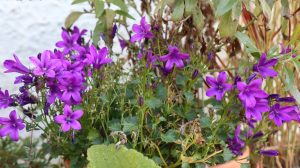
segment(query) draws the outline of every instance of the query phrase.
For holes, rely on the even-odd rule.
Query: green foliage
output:
[[[89,168],[101,168],[103,167],[118,168],[122,167],[123,168],[159,168],[154,162],[154,161],[144,156],[140,153],[132,149],[128,149],[124,147],[123,146],[118,149],[113,145],[94,145],[89,148],[87,152],[89,162],[88,167]]]

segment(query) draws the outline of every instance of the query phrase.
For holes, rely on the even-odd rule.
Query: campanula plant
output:
[[[295,75],[287,65],[299,65],[295,41],[289,41],[287,47],[280,43],[282,49],[274,48],[258,33],[254,23],[261,15],[265,15],[261,22],[266,21],[267,16],[264,10],[254,19],[249,13],[250,7],[239,1],[232,5],[220,2],[207,3],[189,0],[172,2],[168,1],[141,1],[141,10],[127,1],[75,0],[74,4],[88,2],[92,8],[81,13],[93,13],[98,20],[95,28],[90,35],[87,30],[72,26],[74,22],[74,13],[70,14],[62,31],[55,48],[43,51],[29,58],[33,66],[23,65],[15,54],[13,59],[4,61],[5,73],[19,74],[14,83],[19,87],[19,93],[11,94],[6,90],[0,90],[0,108],[14,108],[9,117],[0,119],[0,136],[17,141],[21,131],[41,130],[43,139],[50,147],[53,157],[60,157],[71,162],[71,167],[102,166],[109,162],[115,156],[121,156],[118,161],[112,161],[117,165],[125,162],[128,167],[133,166],[125,160],[132,158],[141,168],[144,163],[152,167],[190,167],[213,166],[226,163],[231,160],[240,166],[239,159],[248,167],[250,163],[256,164],[258,158],[282,155],[281,151],[272,148],[269,139],[282,129],[282,125],[294,124],[300,122],[300,114],[298,106],[300,94],[295,85]],[[130,16],[129,8],[136,9],[137,17]],[[239,13],[235,14],[234,5],[241,8]],[[279,86],[286,86],[286,89],[278,90]],[[152,6],[158,7],[152,11]],[[236,20],[243,20],[242,24]]]

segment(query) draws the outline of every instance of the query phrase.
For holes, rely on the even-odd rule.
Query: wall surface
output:
[[[19,57],[22,62],[29,66],[31,65],[28,60],[28,56],[34,56],[46,49],[54,49],[56,41],[60,40],[61,28],[64,24],[65,19],[71,11],[80,10],[84,8],[88,8],[88,4],[75,5],[71,5],[72,0],[0,0],[0,80],[0,87],[2,90],[7,89],[12,93],[16,92],[18,88],[13,85],[15,74],[11,73],[7,74],[3,74],[4,68],[2,62],[7,59],[11,59],[14,53]],[[93,15],[83,15],[76,23],[77,27],[84,28],[91,30],[94,26],[95,22]],[[0,117],[8,116],[8,112],[12,110],[11,107],[10,109],[0,110]],[[21,131],[24,136],[26,131]]]

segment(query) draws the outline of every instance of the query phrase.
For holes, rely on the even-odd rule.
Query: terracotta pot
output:
[[[65,159],[64,162],[64,168],[70,168],[71,166],[71,161],[69,159]]]
[[[237,157],[237,159],[227,162],[223,164],[218,165],[210,167],[211,168],[240,168],[241,164],[244,163],[248,163],[250,162],[246,159],[249,157],[250,152],[249,147],[246,147],[245,151],[244,151],[242,156]]]

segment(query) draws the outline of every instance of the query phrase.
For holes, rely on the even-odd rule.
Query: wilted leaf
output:
[[[219,30],[221,37],[230,37],[234,35],[236,31],[237,27],[237,22],[235,21],[233,21],[232,16],[232,12],[231,10],[229,11],[220,18]]]
[[[184,10],[184,0],[176,0],[175,5],[173,10],[172,15],[171,17],[173,21],[178,21],[182,19],[183,18]]]
[[[83,13],[84,12],[75,11],[73,12],[71,12],[67,17],[65,22],[65,26],[66,28],[70,28],[73,24]]]
[[[223,0],[219,1],[219,2],[217,6],[216,13],[217,16],[220,16],[224,14],[230,10],[231,10],[234,5],[239,1],[236,0]]]
[[[116,149],[115,145],[93,145],[88,149],[87,153],[88,157],[87,158],[89,162],[88,167],[89,168],[142,168],[158,168],[160,167],[156,165],[154,161],[144,156],[143,155],[143,154],[136,151],[132,149],[128,149],[125,147],[121,146],[120,149]]]

